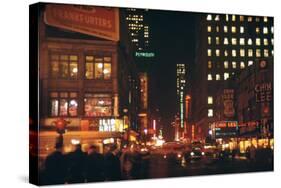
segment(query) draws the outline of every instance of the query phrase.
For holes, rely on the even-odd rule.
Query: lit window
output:
[[[274,32],[274,27],[272,25],[271,30],[272,35]]]
[[[208,68],[211,69],[212,67],[212,62],[210,61],[208,61]]]
[[[248,49],[248,57],[252,57],[253,55],[253,50],[252,49]]]
[[[249,66],[253,65],[253,61],[248,61],[248,66]]]
[[[227,69],[228,69],[229,65],[228,61],[224,61],[224,68]]]
[[[211,26],[208,26],[207,29],[208,32],[211,32],[212,29]]]
[[[213,97],[212,96],[208,96],[208,99],[207,100],[208,104],[213,104]]]
[[[244,21],[244,16],[241,16],[239,17],[241,22]]]
[[[229,77],[229,73],[224,73],[224,80],[227,80]]]
[[[245,63],[244,62],[240,62],[240,68],[243,69],[245,68]]]
[[[266,17],[264,17],[264,22],[268,22],[268,18]]]
[[[256,45],[259,46],[260,46],[261,43],[260,38],[256,38]]]
[[[207,80],[212,80],[212,75],[210,74],[208,74]]]
[[[220,50],[218,49],[216,49],[216,56],[220,56]]]
[[[219,32],[219,26],[216,26],[216,32]]]
[[[259,22],[261,20],[259,19],[261,18],[257,17],[255,18],[256,22]]]
[[[207,52],[208,56],[211,56],[212,55],[211,50],[212,49],[208,49]]]
[[[101,94],[87,93],[85,94],[84,103],[84,115],[88,117],[97,117],[112,116],[112,109],[113,111],[112,102],[112,96],[109,94]]]
[[[215,21],[219,21],[219,15],[216,15],[215,20]]]
[[[271,39],[271,44],[274,45],[274,39]]]
[[[111,77],[111,57],[107,57],[97,56],[99,57],[93,56],[86,56],[86,64],[85,77],[88,79],[110,79]]]
[[[264,41],[264,45],[267,46],[268,44],[268,39],[265,38]]]
[[[50,103],[49,109],[50,115],[53,116],[77,116],[78,102],[77,97],[77,93],[75,92],[51,92],[49,98],[50,96],[49,105]]]
[[[248,18],[248,22],[252,22],[252,17],[250,15]]]
[[[220,80],[220,74],[216,74],[216,80]]]
[[[245,45],[245,39],[244,38],[240,38],[239,41],[240,45]]]
[[[234,26],[231,27],[231,32],[234,33],[236,33],[236,27]]]
[[[208,109],[208,117],[213,117],[213,109]]]
[[[216,45],[219,45],[220,42],[219,37],[216,37]]]
[[[261,50],[260,49],[256,49],[256,57],[261,57]]]
[[[236,21],[236,16],[234,15],[232,15],[232,21]]]
[[[232,38],[231,43],[232,41],[232,45],[236,45],[237,43],[237,39],[236,38]]]
[[[224,26],[224,32],[227,33],[228,31],[228,27],[226,26]]]
[[[226,50],[224,50],[224,56],[227,57],[228,55],[228,51]]]
[[[252,45],[252,39],[248,39],[248,43],[247,41],[248,45]]]
[[[236,57],[237,53],[236,55],[236,50],[234,48],[232,51],[232,57]]]
[[[268,34],[268,28],[267,27],[263,27],[263,32],[264,34]]]
[[[51,65],[50,67],[51,69],[50,74],[51,72],[51,77],[56,78],[69,78],[76,79],[78,75],[78,56],[76,55],[55,54],[54,54],[51,54],[50,61]]]
[[[229,16],[230,15],[226,14],[226,19],[227,23],[229,20]]]
[[[208,43],[210,46],[211,42],[211,37],[209,35],[208,39]]]
[[[245,56],[245,50],[244,49],[240,49],[240,56],[243,57]]]
[[[271,51],[273,57],[274,54],[274,50]]]
[[[236,62],[232,62],[232,66],[235,70],[237,67],[237,66]]]
[[[244,33],[244,27],[242,26],[240,26],[240,33]]]
[[[212,15],[208,14],[207,16],[207,20],[210,21],[212,20]]]
[[[260,28],[258,27],[256,27],[256,33],[260,33]]]
[[[228,45],[229,44],[228,39],[229,38],[224,38],[224,45]]]
[[[264,57],[268,57],[269,56],[269,52],[268,49],[264,49]]]

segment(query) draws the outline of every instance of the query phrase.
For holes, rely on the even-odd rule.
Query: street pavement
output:
[[[205,160],[187,161],[183,161],[177,162],[174,160],[164,159],[163,157],[156,155],[151,155],[147,162],[149,167],[146,169],[142,178],[155,178],[178,177],[184,176],[205,175],[217,174],[238,173],[248,172],[269,171],[273,171],[273,163],[268,163],[252,162],[245,159],[238,158],[234,159],[219,159],[211,161]]]

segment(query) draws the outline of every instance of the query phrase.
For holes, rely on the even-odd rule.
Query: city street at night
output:
[[[31,6],[31,18],[38,27],[34,32],[34,37],[39,33],[38,45],[29,50],[41,53],[30,60],[32,67],[38,62],[40,69],[31,70],[30,85],[38,90],[30,95],[30,100],[38,101],[38,105],[30,105],[30,156],[33,167],[40,172],[40,178],[34,178],[35,184],[53,184],[76,183],[190,176],[263,171],[273,171],[274,136],[273,107],[273,60],[274,30],[272,17],[230,14],[200,13],[147,9],[98,7],[98,6],[41,3]]]

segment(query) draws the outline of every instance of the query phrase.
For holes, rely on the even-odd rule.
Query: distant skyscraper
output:
[[[131,9],[127,9],[126,15],[126,19],[129,33],[133,48],[135,57],[154,57],[155,54],[151,51],[150,46],[150,39],[151,37],[150,26],[147,19],[148,10],[146,9],[139,9],[129,8]]]
[[[215,96],[218,87],[224,84],[227,79],[231,76],[235,76],[236,73],[252,65],[260,59],[273,56],[273,18],[267,17],[245,16],[239,15],[205,14],[207,15],[202,15],[198,30],[197,45],[195,77],[193,87],[193,95],[196,97],[194,106],[195,121],[202,129],[203,134],[208,134],[208,128],[215,114],[214,104],[216,103],[214,95]]]
[[[177,64],[176,67],[177,74],[176,75],[176,79],[177,85],[176,83],[177,95],[177,100],[179,116],[179,126],[178,131],[176,126],[176,131],[182,132],[183,131],[185,118],[185,98],[186,74],[186,65],[184,64]]]

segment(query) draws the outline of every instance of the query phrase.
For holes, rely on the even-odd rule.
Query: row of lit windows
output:
[[[224,16],[225,16],[225,21],[227,21],[227,22],[231,20],[232,21],[236,21],[238,16],[234,15],[227,15],[229,14],[223,15],[214,15],[208,14],[206,18],[207,21],[212,21],[212,20],[216,21],[220,21],[220,18]],[[255,17],[255,21],[259,23],[262,18],[264,22],[268,22],[268,17],[262,17],[264,18],[259,17]],[[245,22],[245,16],[241,16],[243,15],[239,16],[239,21],[243,22],[244,20]],[[253,17],[249,16],[248,18],[247,16],[247,21],[250,22],[254,21],[253,20]]]
[[[224,33],[228,33],[229,31],[229,27],[231,32],[232,33],[237,33],[237,29],[238,30],[236,26],[227,27],[229,26],[223,26],[223,29]],[[219,26],[215,26],[213,27],[209,25],[208,27],[207,25],[207,32],[209,32],[209,33],[213,31],[213,28],[216,32],[220,32],[220,28]],[[269,28],[267,27],[263,27],[263,34],[268,34],[269,32]],[[246,32],[245,31],[245,30],[244,26],[240,26],[239,28],[239,32],[242,33]],[[260,31],[261,31],[259,27],[256,27],[256,33],[260,33]],[[273,35],[274,30],[273,26],[272,28],[271,26],[271,32]]]
[[[262,43],[262,41],[264,46],[268,46],[269,44],[269,42],[267,38],[265,38],[262,40],[261,38],[257,38],[255,39],[255,43],[257,46],[261,46]],[[214,39],[215,39],[215,43],[216,45],[220,45],[221,39],[220,37],[216,37],[212,38],[211,36],[208,36],[207,39],[209,45],[211,45]],[[237,45],[238,43],[238,38],[232,37],[231,40],[231,44],[233,45]],[[230,44],[229,38],[225,37],[223,39],[223,44],[226,45]],[[241,45],[245,45],[245,38],[239,38],[239,44]],[[253,43],[252,39],[248,39],[247,42],[248,45],[252,45]],[[271,39],[271,43],[273,46],[273,39]]]
[[[208,81],[217,80],[218,81],[222,79],[220,74],[214,74],[216,75],[209,74],[207,75],[207,79]],[[223,74],[223,79],[226,80],[230,77],[230,73],[226,72]]]
[[[245,49],[241,49],[238,51],[239,50],[232,49],[231,52],[231,56],[234,57],[238,57],[238,52],[239,52],[239,56],[241,57],[245,57],[246,55],[246,51]],[[256,49],[255,52],[256,52],[255,56],[257,57],[261,57],[262,56],[261,49]],[[265,57],[269,57],[269,51],[268,49],[264,49],[263,52],[263,56]],[[215,55],[216,57],[220,57],[221,55],[221,51],[220,49],[216,49],[215,51]],[[253,57],[254,53],[253,54],[253,49],[248,49],[248,51],[247,49],[248,52],[247,56],[249,57]],[[212,55],[212,50],[210,49],[207,50],[207,54],[210,58]],[[224,56],[227,57],[229,56],[229,54],[228,50],[224,50]],[[272,55],[273,55],[273,50],[271,51]]]
[[[76,55],[54,54],[53,53],[50,57],[50,75],[52,78],[71,79],[77,79],[78,73],[78,56]],[[111,57],[105,56],[85,56],[85,78],[88,79],[110,79],[111,77]]]
[[[231,64],[227,61],[225,61],[223,62],[223,66],[226,70],[227,69],[231,66],[228,65]],[[215,66],[214,63],[215,62],[209,61],[208,62],[208,68],[210,69],[214,67]],[[232,63],[231,61],[232,68],[235,68],[233,69],[237,68],[237,62],[233,61]],[[240,68],[243,69],[245,68],[245,63],[246,62],[242,61],[240,63]],[[220,62],[217,62],[216,67],[219,68],[220,66]],[[252,65],[252,61],[249,61],[248,64],[251,65]]]

